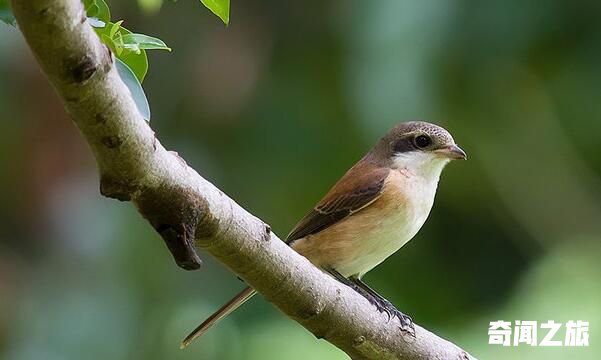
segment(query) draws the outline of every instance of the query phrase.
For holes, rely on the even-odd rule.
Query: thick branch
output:
[[[318,337],[323,338],[340,348],[355,359],[473,359],[466,352],[449,342],[416,325],[416,336],[402,335],[397,321],[386,322],[387,316],[379,313],[367,300],[323,273],[280,241],[267,225],[246,211],[192,169],[175,153],[165,150],[138,112],[127,89],[120,79],[112,63],[112,54],[98,39],[88,23],[80,0],[13,0],[12,4],[19,26],[42,68],[62,98],[68,111],[88,142],[98,163],[101,193],[109,197],[131,201],[164,239],[179,265],[187,269],[199,268],[200,262],[193,245],[205,249],[260,292],[270,301]]]

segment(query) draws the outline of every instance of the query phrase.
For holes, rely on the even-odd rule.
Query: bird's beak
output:
[[[434,151],[437,153],[452,160],[456,160],[460,159],[465,160],[467,159],[467,156],[465,152],[458,146],[454,144],[444,148],[436,150]]]

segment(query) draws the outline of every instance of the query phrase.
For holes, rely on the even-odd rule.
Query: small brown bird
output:
[[[296,251],[307,258],[315,265],[365,297],[382,312],[386,312],[389,317],[399,317],[401,329],[410,333],[414,332],[412,319],[399,311],[388,301],[360,280],[365,274],[398,250],[416,234],[425,222],[432,207],[440,175],[444,167],[450,160],[467,158],[465,152],[455,144],[453,137],[444,128],[425,122],[406,122],[396,126],[377,142],[375,146],[339,180],[325,196],[294,228],[287,237],[286,242]],[[218,321],[232,312],[256,293],[251,287],[247,287],[199,326],[182,341],[182,349]]]

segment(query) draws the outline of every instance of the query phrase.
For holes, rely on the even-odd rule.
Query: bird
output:
[[[413,321],[411,317],[399,311],[387,300],[361,280],[364,275],[402,247],[415,236],[427,219],[432,208],[440,176],[443,169],[451,160],[467,159],[466,153],[460,148],[447,130],[437,125],[422,121],[400,122],[384,136],[353,166],[345,173],[316,205],[297,224],[284,240],[293,249],[308,259],[314,265],[365,297],[381,312],[387,314],[389,320],[394,317],[399,318],[401,330],[415,336]],[[251,287],[247,287],[190,333],[181,343],[181,348],[185,348],[196,338],[203,334],[213,325],[250,299],[257,292]]]

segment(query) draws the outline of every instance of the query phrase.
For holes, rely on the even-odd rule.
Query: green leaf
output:
[[[96,4],[99,8],[98,15],[97,13],[96,17],[105,22],[109,22],[111,18],[110,10],[109,7],[104,0],[96,0]]]
[[[122,51],[118,58],[127,64],[134,73],[139,81],[143,82],[148,69],[148,61],[146,53],[144,50],[140,50],[140,54],[130,51]]]
[[[117,52],[116,46],[112,39],[107,35],[103,33],[100,33],[99,35],[102,42],[106,45],[115,53]]]
[[[100,23],[93,21],[89,22],[93,25],[98,24],[94,28],[101,40],[111,49],[118,59],[124,62],[135,75],[140,82],[142,83],[148,70],[148,59],[145,49],[161,49],[171,51],[162,40],[142,34],[135,34],[122,26],[123,19],[115,23],[107,22],[103,27]]]
[[[147,35],[141,34],[137,34],[131,33],[133,34],[126,34],[122,36],[123,42],[127,45],[137,45],[137,48],[142,49],[150,50],[151,49],[155,49],[171,51],[171,48],[167,47],[165,43],[161,40]]]
[[[117,32],[118,31],[119,31],[123,22],[123,20],[121,20],[114,23],[108,23],[112,26],[110,26],[109,35],[112,39],[114,37]]]
[[[228,26],[229,20],[230,4],[230,0],[200,0],[203,4],[207,8],[216,15]]]
[[[140,54],[141,50],[138,44],[129,44],[123,43],[122,48],[128,51],[130,51],[136,54]],[[123,41],[121,37],[121,41]]]
[[[148,59],[145,51],[138,46],[137,48],[130,46],[125,43],[124,37],[132,34],[132,32],[121,26],[122,21],[115,23],[107,23],[105,27],[101,28],[94,28],[104,44],[110,47],[117,57],[125,63],[134,73],[139,81],[143,82],[148,69]]]
[[[5,23],[14,27],[16,27],[16,21],[12,12],[10,8],[9,4],[7,0],[0,0],[0,21],[4,22]]]
[[[84,0],[83,2],[84,8],[86,12],[87,17],[96,17],[99,12],[99,6],[97,5],[95,0]]]
[[[82,0],[86,11],[86,16],[96,18],[101,21],[105,23],[110,22],[110,11],[108,6],[104,0]]]
[[[150,121],[150,110],[149,106],[148,101],[141,85],[133,71],[122,61],[118,58],[115,58],[115,63],[117,70],[122,80],[128,88],[136,105],[140,114],[145,120]]]

